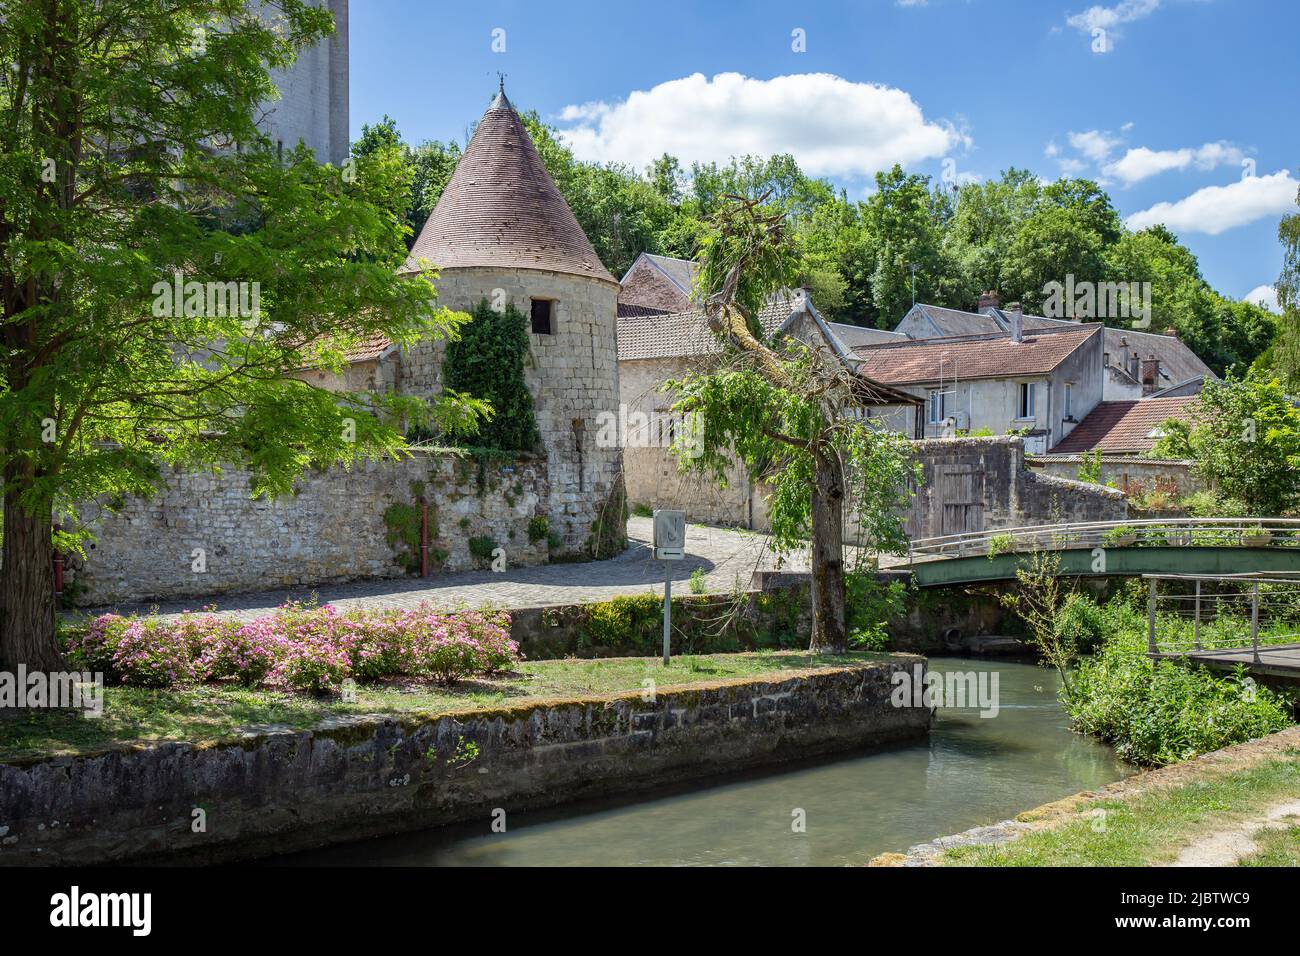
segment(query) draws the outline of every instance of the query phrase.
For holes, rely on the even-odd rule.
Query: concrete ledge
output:
[[[488,821],[496,807],[511,813],[585,798],[653,787],[735,769],[894,742],[927,734],[931,716],[927,709],[893,707],[891,674],[925,659],[898,653],[879,662],[669,688],[565,700],[533,700],[514,705],[441,714],[344,719],[301,732],[269,729],[209,745],[169,744],[144,748],[119,747],[91,754],[0,763],[0,865],[81,864],[145,861],[201,863],[244,859],[477,818]],[[203,813],[205,832],[195,832],[196,809]]]

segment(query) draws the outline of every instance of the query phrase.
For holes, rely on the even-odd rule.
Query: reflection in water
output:
[[[274,863],[313,865],[772,865],[862,864],[874,855],[1002,819],[1039,804],[1114,781],[1130,772],[1105,745],[1069,732],[1056,700],[1056,674],[1031,664],[932,657],[932,671],[1000,671],[1000,710],[995,718],[980,718],[978,710],[939,710],[929,741],[758,774],[733,775],[702,785],[539,813],[510,815],[508,833],[491,834],[488,821],[366,841],[279,858]],[[806,812],[806,833],[792,833],[792,812],[797,808]]]

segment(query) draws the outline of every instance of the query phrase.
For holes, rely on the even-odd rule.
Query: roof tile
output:
[[[1198,396],[1180,396],[1138,400],[1101,402],[1063,440],[1050,450],[1050,454],[1074,454],[1098,449],[1105,453],[1131,453],[1148,451],[1155,445],[1157,438],[1151,434],[1162,423],[1171,417],[1190,421]]]
[[[1050,372],[1100,330],[1100,325],[1081,328],[1031,332],[1018,343],[1012,342],[1007,334],[977,337],[921,340],[892,345],[860,346],[853,349],[853,355],[861,361],[858,371],[874,380],[891,385],[919,384],[943,380],[953,381],[1041,374]]]
[[[547,270],[616,282],[602,263],[543,164],[518,115],[503,93],[498,95],[484,116],[411,251],[404,269],[415,272],[422,258],[438,269],[479,266]]]

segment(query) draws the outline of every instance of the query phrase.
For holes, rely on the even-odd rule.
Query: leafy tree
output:
[[[370,163],[353,181],[300,147],[279,158],[254,123],[262,104],[276,95],[269,73],[334,30],[329,12],[299,0],[278,0],[273,20],[239,0],[0,0],[0,99],[4,121],[0,126],[0,450],[3,454],[4,527],[0,659],[46,670],[57,666],[51,551],[56,507],[75,526],[77,501],[151,493],[160,483],[160,463],[200,467],[232,462],[252,469],[254,493],[286,493],[306,466],[401,452],[400,420],[433,417],[446,426],[471,427],[482,409],[450,400],[431,407],[415,399],[331,394],[292,376],[305,365],[342,368],[345,348],[379,332],[402,345],[453,330],[462,318],[430,306],[434,291],[427,277],[400,275],[405,224],[383,200],[401,189],[389,163]],[[63,534],[59,547],[77,546]]]
[[[790,283],[798,268],[797,249],[780,213],[762,211],[767,195],[752,199],[735,199],[722,207],[705,242],[700,281],[710,326],[724,344],[723,356],[716,368],[667,383],[676,411],[692,416],[691,454],[682,458],[683,466],[703,470],[723,482],[735,455],[754,473],[761,472],[772,484],[769,512],[775,547],[782,552],[809,546],[812,570],[813,648],[840,649],[847,647],[843,513],[850,489],[856,489],[857,521],[867,539],[883,552],[902,552],[906,542],[898,514],[908,497],[908,481],[919,477],[910,460],[910,443],[901,435],[884,433],[848,415],[864,384],[838,362],[827,361],[796,341],[778,348],[762,341],[755,317],[773,291]]]
[[[484,298],[471,314],[471,321],[461,329],[460,336],[448,344],[443,374],[445,387],[486,400],[493,408],[492,420],[480,427],[473,440],[476,445],[494,449],[532,451],[540,445],[531,393],[525,380],[524,362],[530,348],[525,317],[509,302],[502,311],[494,310]]]
[[[1272,360],[1288,389],[1300,392],[1300,210],[1283,217],[1278,227],[1278,236],[1283,248],[1283,269],[1275,287],[1282,316],[1279,322],[1279,332]],[[1300,191],[1296,200],[1300,204]]]
[[[1246,377],[1207,382],[1197,401],[1190,426],[1173,419],[1160,427],[1164,435],[1151,454],[1192,458],[1194,474],[1206,481],[1220,497],[1242,501],[1255,516],[1277,516],[1300,506],[1300,411],[1289,399],[1277,381],[1251,374]]]
[[[1041,312],[1045,296],[1044,287],[1050,282],[1065,283],[1069,274],[1077,281],[1105,282],[1104,237],[1093,228],[1092,217],[1086,211],[1062,205],[1044,205],[1028,217],[1011,242],[1002,269],[1005,293],[1023,304],[1026,312]]]
[[[943,300],[945,265],[941,243],[943,223],[949,213],[947,197],[930,190],[928,177],[906,173],[896,164],[891,170],[876,174],[877,191],[864,203],[863,217],[868,235],[874,267],[870,280],[875,325],[891,328],[911,308],[914,265],[917,301]]]
[[[376,206],[383,209],[405,227],[408,249],[413,239],[412,225],[410,219],[415,173],[394,120],[386,115],[378,125],[364,125],[360,139],[351,148],[351,164],[356,180],[371,185],[372,191],[369,197]]]

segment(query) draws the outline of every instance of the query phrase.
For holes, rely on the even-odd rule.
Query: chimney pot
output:
[[[1178,333],[1176,329],[1172,325],[1166,329],[1164,334],[1171,337],[1178,338]]]
[[[999,304],[999,297],[996,291],[990,290],[982,293],[978,301],[977,310],[981,312],[989,308],[998,308]]]

